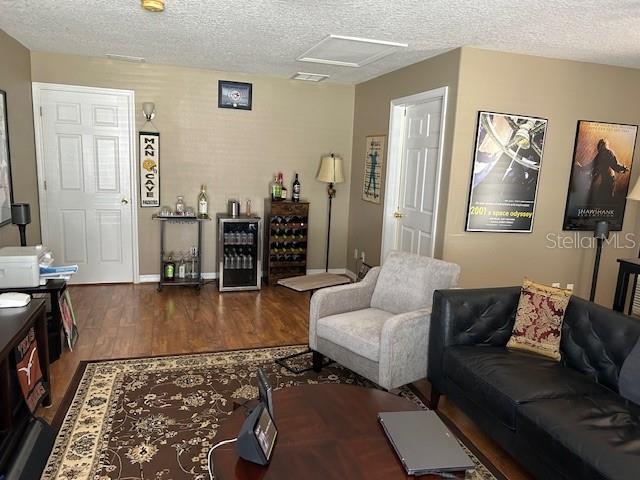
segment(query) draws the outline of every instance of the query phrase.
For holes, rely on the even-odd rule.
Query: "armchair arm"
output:
[[[428,353],[428,379],[438,390],[443,391],[443,376],[442,367],[444,351],[448,347],[455,345],[480,345],[505,346],[512,333],[521,287],[504,287],[500,288],[439,290],[434,293],[433,310],[430,329]]]
[[[385,322],[381,331],[379,365],[379,384],[389,390],[425,377],[427,373],[427,351],[431,308],[422,309],[393,316]]]
[[[332,315],[369,308],[374,289],[375,289],[380,267],[373,267],[367,274],[363,280],[357,283],[326,288],[316,291],[312,297],[310,302],[309,325],[309,345],[311,349],[315,349],[317,345],[316,338],[317,323],[318,319]]]

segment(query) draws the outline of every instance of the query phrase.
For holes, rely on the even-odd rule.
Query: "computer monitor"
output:
[[[258,372],[258,379],[259,401],[264,404],[267,408],[271,417],[271,418],[275,419],[273,403],[272,396],[272,388],[270,384],[267,376],[263,369],[259,367]]]

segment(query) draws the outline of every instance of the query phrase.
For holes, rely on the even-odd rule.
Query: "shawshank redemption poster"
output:
[[[603,220],[609,222],[609,230],[620,231],[622,226],[637,131],[637,126],[585,121],[579,121],[577,131],[563,226],[563,230],[580,230],[585,231],[594,230],[596,222]]]
[[[523,232],[531,232],[533,223],[539,172],[542,160],[547,120],[542,118],[487,112],[479,112],[477,134],[466,224],[466,231]]]

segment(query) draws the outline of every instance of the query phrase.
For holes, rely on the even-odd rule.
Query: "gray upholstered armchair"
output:
[[[388,390],[426,377],[428,337],[433,292],[438,289],[445,289],[457,286],[460,269],[458,265],[431,258],[399,252],[392,252],[381,267],[372,268],[361,282],[319,290],[311,298],[309,325],[309,344],[313,352],[313,364],[316,371],[321,370],[323,354]]]

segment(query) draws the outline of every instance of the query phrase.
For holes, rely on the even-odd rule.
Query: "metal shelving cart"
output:
[[[261,253],[262,235],[262,220],[256,216],[241,215],[234,217],[220,212],[217,216],[218,228],[218,252],[219,276],[218,281],[219,291],[256,290],[261,289],[262,263]]]
[[[158,291],[161,291],[164,286],[192,286],[199,290],[203,286],[202,269],[202,250],[203,228],[204,222],[210,220],[210,217],[203,218],[192,216],[160,216],[155,214],[151,217],[160,222],[160,280],[158,286]],[[198,229],[197,244],[197,257],[195,262],[196,272],[195,278],[190,278],[180,279],[175,277],[172,279],[165,279],[164,273],[165,255],[165,228],[167,223],[184,225],[191,224],[196,224]]]

